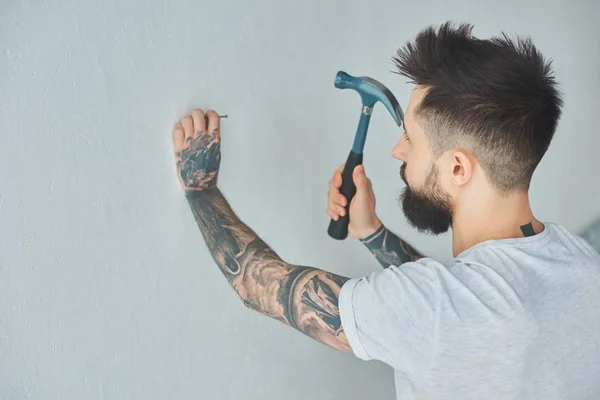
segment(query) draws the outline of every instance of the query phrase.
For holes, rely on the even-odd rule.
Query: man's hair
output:
[[[530,38],[512,40],[505,34],[485,40],[471,36],[472,24],[461,24],[455,29],[450,21],[437,28],[430,26],[421,31],[412,42],[407,42],[392,59],[398,68],[398,73],[411,79],[412,83],[424,86],[427,90],[422,102],[415,111],[416,118],[421,122],[430,141],[435,161],[446,149],[461,148],[470,152],[479,162],[492,185],[501,192],[528,190],[533,173],[549,146],[557,126],[563,103],[551,67],[551,61],[547,62],[532,43]]]

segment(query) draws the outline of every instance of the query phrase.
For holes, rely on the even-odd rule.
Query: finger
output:
[[[332,203],[337,204],[344,206],[346,203],[346,197],[342,194],[338,190],[334,188],[330,188],[329,192],[328,193],[328,198]]]
[[[338,188],[341,186],[342,182],[342,169],[339,169],[335,171],[333,179],[334,183],[334,187]],[[343,169],[343,166],[342,167]]]
[[[331,212],[328,208],[327,212],[328,216],[333,219],[337,221],[339,219],[339,215],[338,215],[332,211]]]
[[[206,131],[205,115],[202,109],[195,109],[192,113],[193,124],[194,132],[194,137],[198,135],[204,134]]]
[[[208,125],[207,130],[210,134],[211,133],[220,129],[220,121],[219,114],[213,110],[211,109],[206,112],[206,116],[208,120]]]
[[[357,165],[359,166],[356,166],[353,172],[353,178],[355,185],[357,188],[357,190],[363,190],[368,189],[368,185],[367,178],[364,172],[364,167],[361,165]]]
[[[328,210],[335,214],[340,215],[344,215],[345,213],[346,212],[344,207],[338,204],[331,202],[329,202],[328,205]]]
[[[176,153],[182,150],[183,148],[185,137],[184,129],[180,123],[176,124],[173,131],[174,149]]]
[[[208,110],[206,114],[208,121],[208,133],[212,134],[216,134],[217,140],[218,141],[220,141],[220,118],[218,113],[213,110]]]
[[[191,116],[186,116],[181,120],[181,124],[184,130],[185,140],[186,142],[192,139],[193,139],[194,129],[193,121]]]
[[[332,193],[339,193],[339,190],[341,186],[342,182],[341,173],[338,177],[337,173],[330,179],[329,184],[329,188]]]
[[[334,182],[334,178],[333,177],[329,180],[328,184],[329,188],[329,194],[338,192],[337,191],[337,187],[336,189]]]
[[[329,208],[327,209],[327,213],[332,219],[336,220],[345,215],[345,211],[342,207],[342,209],[334,208]]]

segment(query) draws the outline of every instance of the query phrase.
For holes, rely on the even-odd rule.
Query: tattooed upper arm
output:
[[[290,266],[289,279],[280,294],[282,300],[286,302],[285,311],[286,318],[290,325],[305,334],[337,350],[352,353],[341,323],[338,301],[341,288],[348,278],[314,268],[301,266]]]

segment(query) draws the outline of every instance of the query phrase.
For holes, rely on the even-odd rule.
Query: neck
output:
[[[468,203],[464,202],[455,209],[452,222],[452,228],[453,234],[452,239],[453,255],[455,256],[478,243],[488,240],[493,240],[525,237],[520,227],[531,223],[536,235],[544,230],[543,224],[533,216],[530,206],[528,192],[520,192],[503,197],[492,191],[488,191],[485,195],[480,192],[476,197],[468,196],[478,200]]]

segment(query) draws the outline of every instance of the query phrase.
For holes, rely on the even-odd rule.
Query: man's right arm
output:
[[[392,265],[399,266],[404,263],[425,257],[415,249],[381,224],[381,226],[373,233],[359,240],[369,249],[383,267],[386,268]]]
[[[417,260],[424,257],[411,246],[385,227],[375,213],[375,197],[370,180],[366,176],[363,165],[358,165],[353,172],[353,178],[356,188],[356,193],[352,200],[353,211],[348,226],[348,232],[351,237],[359,239],[369,249],[384,268],[394,265],[399,266],[404,263]],[[341,194],[339,189],[342,183],[342,171],[345,165],[341,165],[335,172],[329,183],[327,215],[336,220],[348,211],[348,201],[345,196]]]

